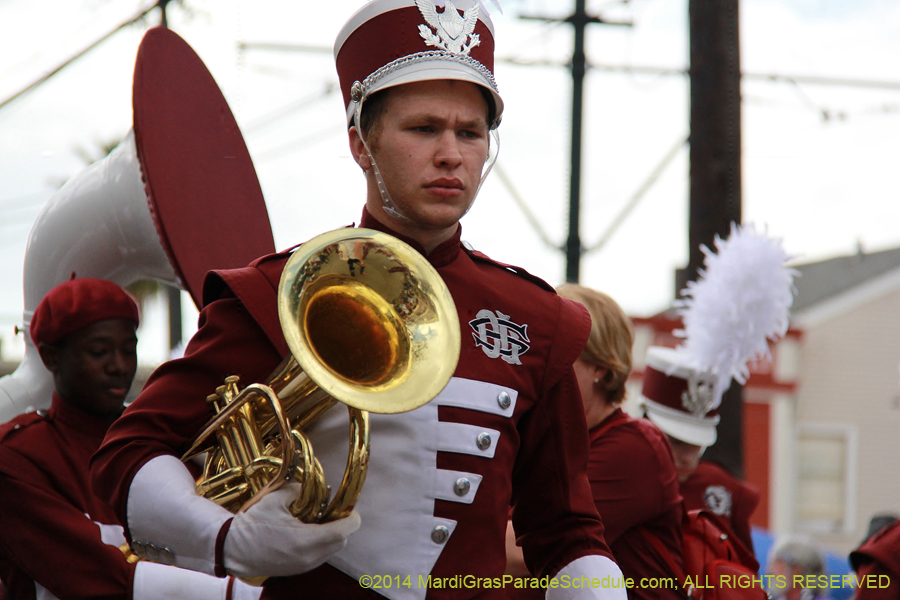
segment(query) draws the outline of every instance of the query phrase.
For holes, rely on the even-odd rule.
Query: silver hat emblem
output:
[[[684,408],[695,417],[704,417],[709,410],[713,403],[714,398],[715,378],[709,373],[692,373],[687,380],[688,385],[688,389],[682,393],[681,401]]]
[[[434,32],[425,25],[419,25],[419,33],[427,45],[443,49],[455,54],[468,55],[471,49],[480,43],[479,35],[472,33],[477,23],[479,6],[477,2],[461,15],[452,0],[447,0],[443,12],[438,12],[434,0],[416,0],[416,4],[426,22],[433,28]]]

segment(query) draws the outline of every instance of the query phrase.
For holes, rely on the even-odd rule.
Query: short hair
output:
[[[619,305],[607,294],[575,284],[563,284],[556,289],[561,297],[576,301],[584,305],[590,314],[592,322],[590,335],[580,357],[586,362],[607,368],[608,372],[601,382],[608,402],[615,404],[621,403],[625,398],[626,384],[632,368],[632,349],[634,341],[634,334],[632,322]]]
[[[375,92],[368,97],[362,105],[361,111],[359,117],[359,124],[360,132],[367,141],[370,137],[370,134],[380,126],[387,97],[387,92],[392,88],[387,88]],[[377,132],[373,135],[377,138]]]
[[[808,536],[796,535],[788,535],[778,539],[769,554],[769,562],[770,566],[774,561],[779,561],[790,567],[799,569],[803,577],[825,575],[825,558],[818,542]],[[814,589],[818,586],[806,586]]]
[[[360,132],[366,140],[377,140],[379,130],[388,94],[392,87],[388,87],[377,91],[368,96],[362,105],[362,109],[359,118],[359,126]],[[494,100],[489,90],[476,84],[487,106],[486,123],[489,128],[493,121],[495,111]]]

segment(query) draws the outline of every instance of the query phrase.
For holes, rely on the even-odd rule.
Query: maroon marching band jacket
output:
[[[94,417],[67,403],[54,393],[50,410],[20,415],[0,426],[0,576],[6,585],[8,597],[25,600],[36,597],[36,586],[42,587],[59,599],[131,599],[135,566],[128,563],[119,547],[125,540],[120,523],[112,509],[90,491],[88,467],[91,455],[100,446],[109,423]]]
[[[501,577],[505,569],[505,530],[508,505],[514,506],[513,521],[529,567],[538,574],[553,575],[572,561],[591,554],[611,557],[585,474],[588,447],[586,425],[572,365],[586,341],[590,317],[581,305],[558,297],[550,286],[525,273],[463,248],[458,233],[427,256],[451,291],[459,316],[463,342],[455,379],[495,384],[511,391],[517,400],[508,415],[450,405],[438,406],[439,423],[469,424],[499,433],[491,459],[454,451],[437,452],[437,469],[477,474],[481,485],[468,504],[438,497],[433,503],[433,516],[456,524],[430,573],[434,578]],[[180,455],[211,415],[204,398],[229,375],[239,374],[242,384],[264,380],[287,350],[283,339],[269,339],[237,298],[257,293],[232,272],[208,279],[205,294],[211,294],[199,318],[199,328],[182,359],[169,362],[156,371],[137,400],[115,424],[94,459],[92,482],[98,494],[110,501],[124,521],[129,485],[136,471],[149,460],[164,453]],[[268,580],[263,598],[294,598],[300,586],[312,597],[380,597],[329,564],[299,576]],[[528,348],[520,353],[520,365],[489,357],[474,324],[487,309],[525,328]],[[252,265],[276,289],[288,252],[261,258]],[[505,592],[478,587],[471,589],[428,589],[428,598],[503,597]],[[383,226],[364,210],[361,226],[397,235]],[[358,509],[379,478],[370,470]],[[389,555],[394,547],[384,540],[376,552]],[[411,536],[399,545],[433,544]],[[368,521],[381,517],[362,513],[363,529]],[[396,236],[420,250],[416,242]],[[271,319],[278,319],[273,301]],[[373,438],[373,457],[379,452]]]
[[[700,461],[697,469],[680,487],[686,511],[702,509],[719,516],[724,523],[729,525],[734,534],[751,554],[753,553],[750,519],[759,502],[760,493],[756,487],[733,476],[720,466],[709,461]]]
[[[669,566],[671,560],[681,567],[681,524],[683,508],[672,452],[664,434],[648,419],[634,419],[618,408],[614,413],[590,431],[590,452],[588,474],[595,503],[600,514],[604,515],[605,537],[625,577],[634,579],[637,585],[629,591],[629,598],[642,599],[685,598],[679,585],[669,589],[640,588],[641,578],[651,579],[676,577]],[[669,558],[660,555],[659,550],[647,539],[646,534],[652,535],[665,547]]]
[[[882,529],[849,555],[850,561],[860,582],[856,595],[856,600],[895,600],[900,597],[900,519]]]
[[[628,589],[628,598],[658,600],[687,598],[680,585],[667,588],[659,585],[659,579],[678,577],[669,565],[671,560],[681,569],[682,525],[683,508],[673,456],[664,434],[648,419],[633,419],[621,409],[617,410],[589,431],[590,451],[588,462],[588,475],[595,504],[604,521],[604,536],[625,578],[634,580],[633,587]],[[539,600],[544,598],[544,590],[528,589],[513,593],[517,600]],[[666,551],[667,559],[646,536],[653,536]]]

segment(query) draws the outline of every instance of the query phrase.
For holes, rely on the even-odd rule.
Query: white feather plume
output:
[[[769,340],[773,341],[784,335],[789,325],[789,311],[793,301],[793,278],[798,272],[784,265],[790,258],[783,249],[781,241],[757,232],[752,225],[740,227],[733,224],[728,240],[715,239],[716,253],[701,245],[705,260],[697,282],[690,282],[682,293],[683,299],[677,303],[684,328],[675,333],[686,339],[677,350],[692,368],[712,374],[716,382],[709,411],[720,404],[722,395],[730,385],[732,377],[743,384],[749,375],[748,363],[752,360],[770,357]]]

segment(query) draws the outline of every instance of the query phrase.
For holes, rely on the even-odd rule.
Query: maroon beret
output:
[[[109,319],[123,319],[133,322],[137,328],[140,321],[139,309],[134,299],[118,285],[110,281],[98,279],[84,278],[70,280],[53,288],[42,300],[35,310],[30,322],[30,333],[35,346],[44,343],[52,344],[77,331],[93,323]]]

